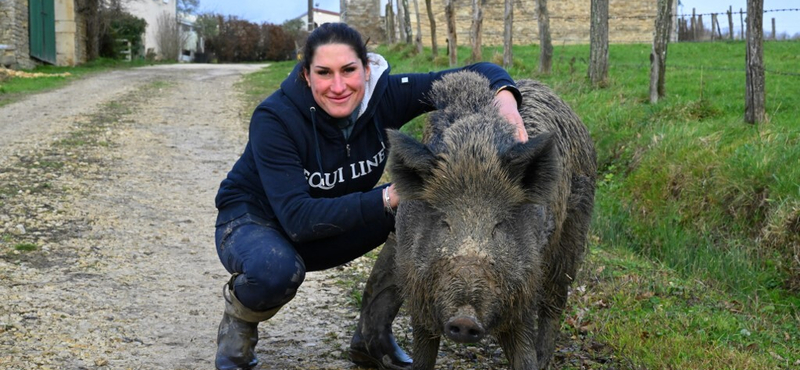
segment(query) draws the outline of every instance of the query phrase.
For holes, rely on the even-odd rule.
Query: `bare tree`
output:
[[[540,57],[539,72],[547,74],[551,72],[553,49],[550,32],[549,19],[549,13],[547,7],[547,0],[537,0],[538,10],[538,23],[539,33],[541,52]]]
[[[386,16],[385,15],[386,26],[385,24],[387,35],[387,43],[391,44],[395,43],[395,15],[391,1],[386,4],[385,8],[385,12]]]
[[[348,0],[340,0],[340,18],[341,22],[347,23],[348,21],[348,17],[347,6]]]
[[[87,40],[86,45],[87,60],[94,60],[98,58],[100,54],[100,38],[102,26],[102,21],[100,15],[100,0],[77,0],[75,5],[77,12],[83,15],[85,20]]]
[[[397,8],[396,17],[396,22],[398,30],[398,41],[404,40],[403,41],[407,40],[408,35],[407,35],[405,26],[406,20],[404,6],[405,5],[403,0],[396,0],[396,10]]]
[[[504,44],[503,67],[507,69],[510,68],[513,62],[513,53],[512,49],[513,43],[512,33],[513,29],[513,0],[505,0],[504,19]]]
[[[747,14],[746,23],[747,27],[746,76],[746,87],[745,120],[748,123],[759,123],[765,121],[765,80],[763,60],[763,0],[747,0]]]
[[[438,48],[436,36],[436,23],[431,4],[431,0],[426,0],[426,6],[429,22],[430,23],[432,52],[432,57],[435,58],[438,56]]]
[[[449,63],[451,67],[457,66],[457,40],[456,33],[455,10],[455,0],[446,0],[445,14],[447,21],[448,43],[448,47]]]
[[[474,63],[482,60],[482,37],[483,15],[483,6],[486,0],[472,0],[473,17],[472,22],[471,30],[472,52],[471,59]]]
[[[668,45],[672,23],[672,16],[673,0],[658,0],[657,7],[657,14],[655,22],[655,34],[650,58],[651,62],[650,91],[650,102],[653,104],[657,103],[659,99],[665,97],[665,74]]]
[[[421,28],[420,15],[419,9],[418,0],[413,0],[416,18],[416,23],[417,27],[416,34],[414,41],[418,55],[419,53],[420,55],[423,51]]]
[[[588,76],[593,86],[603,86],[607,83],[609,47],[608,34],[608,0],[591,0],[590,47],[590,60],[588,72]]]
[[[412,43],[412,32],[410,16],[410,12],[408,2],[408,0],[399,0],[402,4],[402,11],[404,15],[404,20],[401,24],[401,26],[404,29],[405,41],[408,45]]]
[[[178,20],[167,12],[163,12],[157,19],[156,45],[160,51],[160,57],[164,60],[177,60],[182,50],[188,39],[189,34],[181,32],[181,28]]]

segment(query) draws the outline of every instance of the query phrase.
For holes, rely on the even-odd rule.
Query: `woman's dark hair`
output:
[[[308,37],[302,51],[302,59],[301,61],[304,71],[310,71],[310,65],[316,51],[319,46],[330,44],[344,44],[350,46],[362,62],[364,67],[368,64],[367,49],[359,32],[345,23],[324,23],[319,27],[312,31]]]

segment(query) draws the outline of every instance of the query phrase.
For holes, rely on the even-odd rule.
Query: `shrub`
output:
[[[282,26],[266,23],[260,25],[231,16],[224,18],[219,15],[203,15],[205,51],[214,54],[219,62],[233,62],[278,61],[291,60],[295,58],[297,46],[297,38],[306,35]],[[216,19],[216,27],[212,27],[211,18]]]
[[[121,39],[127,39],[131,44],[132,57],[142,57],[143,43],[142,37],[148,24],[144,19],[136,17],[129,13],[122,10],[121,9],[101,9],[101,17],[108,26],[102,28],[102,33],[100,36],[100,56],[115,59],[122,59],[126,56],[121,53],[128,45],[115,41]]]

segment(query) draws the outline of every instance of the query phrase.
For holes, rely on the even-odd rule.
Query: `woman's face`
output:
[[[366,81],[369,71],[369,66],[365,67],[351,47],[345,44],[332,43],[319,46],[315,52],[309,70],[305,71],[305,76],[317,104],[331,116],[335,118],[343,118],[349,116],[360,104],[364,97]]]

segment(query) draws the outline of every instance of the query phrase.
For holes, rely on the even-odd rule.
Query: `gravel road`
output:
[[[32,96],[0,109],[0,333],[0,368],[5,369],[112,369],[213,369],[216,328],[224,308],[220,290],[228,275],[219,262],[213,245],[214,197],[219,183],[245,146],[247,117],[241,116],[241,100],[233,85],[242,75],[264,67],[255,65],[195,65],[179,64],[110,72],[77,81],[64,88]],[[357,315],[334,275],[344,270],[310,274],[297,297],[274,319],[260,326],[262,339],[258,348],[262,369],[348,369],[354,367],[342,356]]]
[[[242,75],[265,67],[261,65],[213,65],[179,64],[114,71],[85,78],[57,90],[33,95],[0,108],[0,369],[212,369],[217,326],[224,307],[220,291],[228,275],[217,259],[213,241],[214,199],[218,185],[245,146],[248,116],[243,116],[242,98],[234,86]],[[370,258],[360,258],[346,266],[322,272],[309,273],[296,298],[271,320],[260,325],[259,369],[359,369],[346,359],[346,351],[358,313],[352,301],[352,290],[360,291],[371,264]],[[468,348],[444,341],[436,369],[507,369],[502,352],[492,340]],[[608,347],[574,334],[560,340],[555,367],[618,368]],[[403,313],[394,324],[399,343],[408,349],[411,341],[407,315]]]

